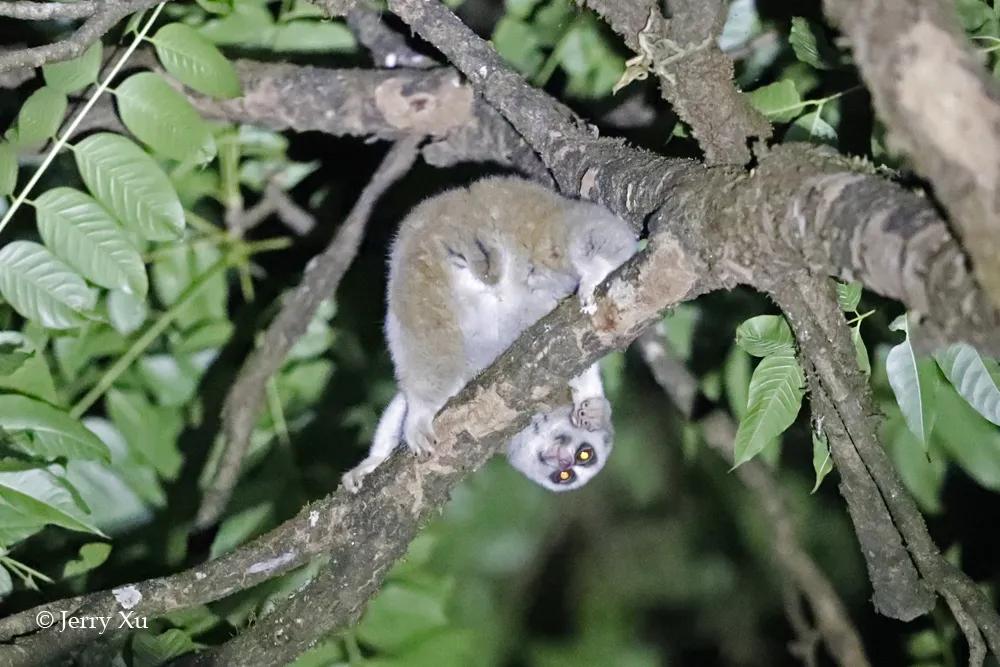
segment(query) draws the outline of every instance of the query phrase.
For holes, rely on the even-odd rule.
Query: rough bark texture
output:
[[[472,89],[449,71],[371,73],[240,63],[248,98],[223,104],[200,101],[205,110],[219,117],[293,129],[385,137],[434,136],[438,147],[467,132],[456,152],[526,156],[525,141],[542,159],[525,170],[540,177],[546,167],[564,192],[601,202],[639,228],[649,223],[650,246],[607,281],[594,316],[584,316],[572,298],[528,331],[500,360],[452,401],[437,419],[440,450],[426,462],[398,455],[368,479],[359,497],[339,492],[304,509],[299,516],[231,554],[186,572],[44,606],[83,615],[111,615],[128,601],[135,614],[150,616],[215,600],[326,554],[330,559],[307,587],[230,643],[196,658],[202,664],[277,665],[300,653],[324,633],[353,622],[418,529],[444,503],[451,488],[484,461],[535,412],[565,400],[565,382],[607,351],[625,346],[666,307],[709,290],[747,283],[773,294],[792,322],[810,379],[814,412],[822,418],[872,580],[878,609],[904,619],[923,612],[939,592],[951,607],[977,656],[983,643],[1000,653],[1000,618],[976,585],[941,556],[879,444],[870,393],[854,362],[853,349],[825,275],[853,278],[930,316],[936,340],[968,340],[989,352],[1000,355],[1000,319],[963,264],[960,251],[932,206],[829,152],[790,145],[762,156],[752,175],[733,167],[708,168],[691,161],[667,159],[602,138],[561,104],[527,84],[501,62],[496,53],[436,0],[389,0],[390,8],[453,63],[472,83]],[[913,41],[941,25],[928,0],[901,6],[902,0],[828,0],[853,41],[880,107],[877,57],[860,45],[877,30],[856,23],[881,21],[910,40],[897,58],[926,47]],[[35,664],[97,639],[97,630],[38,631],[33,622],[37,608],[0,620],[0,664]],[[882,112],[900,135],[944,121],[918,117],[905,91],[894,90],[898,98]],[[622,3],[615,15],[628,27],[648,18],[647,1]],[[993,186],[980,176],[964,184],[974,213],[985,210],[981,190]],[[698,77],[701,69],[658,70],[661,79]],[[319,4],[342,14],[352,8],[351,0],[323,0]],[[961,215],[933,174],[927,170],[952,214]],[[965,178],[972,163],[944,152],[946,166],[957,160]],[[373,37],[366,41],[376,58],[388,41]],[[971,88],[972,101],[993,97],[989,90]],[[954,54],[934,40],[935,58]],[[729,152],[747,132],[727,136]],[[911,136],[914,151],[930,148]],[[678,84],[679,95],[699,96]]]
[[[428,164],[446,166],[465,161],[491,161],[513,166],[530,175],[542,178],[545,168],[519,135],[495,110],[473,94],[471,87],[449,68],[422,70],[342,70],[241,60],[236,62],[244,92],[243,97],[224,102],[201,96],[191,96],[196,108],[208,117],[258,124],[276,130],[319,131],[340,136],[361,136],[392,140],[411,135],[427,135],[432,139],[421,151]]]
[[[76,31],[69,37],[53,43],[27,48],[6,49],[0,52],[0,73],[21,68],[29,68],[38,67],[46,63],[67,60],[81,55],[88,46],[100,38],[117,23],[125,17],[158,4],[160,0],[103,0]],[[31,12],[48,11],[33,7],[34,3],[29,2],[5,3],[20,6],[24,12],[27,5]]]
[[[826,11],[850,39],[854,55],[881,119],[885,122],[891,146],[909,155],[918,171],[931,181],[936,195],[946,207],[972,259],[976,275],[995,306],[1000,307],[1000,93],[995,82],[982,67],[959,28],[953,4],[936,0],[825,0]]]
[[[703,150],[706,165],[746,165],[751,161],[750,142],[770,138],[772,131],[769,122],[750,106],[747,98],[733,85],[733,60],[718,48],[717,40],[725,15],[726,4],[718,0],[676,0],[668,4],[671,15],[664,19],[655,0],[586,0],[585,4],[603,17],[633,51],[649,54],[651,69],[657,74],[663,96],[682,120],[688,124]]]

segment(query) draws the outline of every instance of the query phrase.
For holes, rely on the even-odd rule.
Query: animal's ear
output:
[[[448,263],[458,269],[469,269],[469,262],[465,255],[459,250],[450,245],[446,242],[442,241],[442,246]]]

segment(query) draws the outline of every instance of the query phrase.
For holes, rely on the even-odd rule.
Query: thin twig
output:
[[[146,9],[156,4],[160,0],[104,0],[97,11],[92,14],[71,36],[63,40],[41,46],[8,50],[0,52],[0,73],[16,68],[37,67],[52,62],[70,59],[82,54],[87,47],[99,39],[112,27],[125,17],[138,11]]]
[[[397,142],[389,152],[358,199],[350,213],[325,250],[309,262],[301,282],[285,300],[281,310],[268,328],[261,345],[254,350],[241,369],[225,399],[223,409],[224,449],[217,472],[202,501],[196,520],[198,526],[205,527],[214,523],[221,515],[237,482],[250,437],[264,400],[267,380],[282,366],[289,350],[303,334],[321,302],[333,295],[341,279],[354,259],[367,222],[376,203],[389,187],[408,171],[415,159],[420,138],[409,138]]]

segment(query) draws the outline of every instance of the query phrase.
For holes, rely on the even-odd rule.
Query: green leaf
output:
[[[142,393],[134,391],[122,391],[113,389],[109,391],[105,398],[106,409],[114,424],[127,441],[130,451],[134,453],[138,459],[153,466],[161,477],[168,479],[175,478],[180,469],[183,460],[177,445],[177,439],[183,426],[183,421],[179,412],[172,408],[152,406]]]
[[[183,338],[173,349],[179,353],[189,353],[221,347],[229,340],[235,329],[234,325],[228,320],[208,321],[198,325],[186,333]]]
[[[786,142],[799,141],[826,144],[836,146],[838,138],[836,131],[827,121],[822,118],[820,111],[815,111],[797,118],[790,126],[782,138]]]
[[[23,366],[26,361],[34,356],[32,353],[20,351],[9,351],[5,350],[0,351],[0,376],[8,376],[14,373]]]
[[[856,281],[849,283],[834,282],[837,295],[838,304],[843,312],[856,312],[859,305],[863,287],[862,284]]]
[[[102,53],[102,46],[100,41],[96,41],[80,56],[71,60],[43,65],[42,72],[47,85],[54,89],[66,94],[70,94],[82,89],[96,81],[100,70]]]
[[[51,329],[65,329],[77,327],[85,321],[83,313],[91,311],[96,304],[96,294],[79,275],[67,266],[42,245],[27,241],[13,241],[0,249],[0,293],[15,310],[24,317]]]
[[[793,354],[780,354],[764,358],[756,368],[751,379],[747,413],[740,422],[734,443],[734,467],[752,459],[774,438],[782,434],[794,421],[799,411],[804,393],[805,377]]]
[[[106,537],[102,532],[83,517],[66,488],[55,480],[53,475],[46,470],[35,469],[18,472],[4,472],[0,474],[0,505],[5,504],[22,516],[22,525],[34,524],[39,526],[49,524],[80,532],[87,532]]]
[[[804,107],[798,91],[793,81],[785,79],[754,90],[750,94],[751,105],[774,122],[788,122],[795,118]]]
[[[189,26],[179,23],[171,23],[162,27],[152,40],[158,56],[167,71],[188,87],[201,93],[222,99],[237,97],[243,93],[235,68],[209,40]]]
[[[919,363],[909,340],[909,333],[906,315],[900,315],[890,326],[890,330],[901,331],[907,335],[903,342],[890,349],[886,361],[886,369],[890,385],[907,424],[910,429],[926,449],[929,439],[933,417],[934,391],[936,387],[936,376],[931,365]]]
[[[750,356],[738,346],[733,346],[726,358],[723,369],[723,376],[725,391],[730,409],[737,419],[742,419],[746,413],[749,395],[749,385],[751,377],[751,369]]]
[[[209,127],[187,99],[160,76],[152,72],[141,72],[130,77],[116,88],[116,97],[121,118],[126,127],[137,137],[162,155],[180,161],[192,160],[200,165],[209,161],[216,155],[215,142]]]
[[[871,376],[871,366],[867,349],[861,334],[859,323],[851,328],[851,336],[855,349],[857,363],[860,370],[867,376]]]
[[[148,632],[136,632],[132,644],[133,663],[134,667],[158,667],[166,664],[177,657],[204,647],[204,645],[193,641],[190,636],[182,630],[174,628],[156,636]]]
[[[36,451],[29,451],[28,453],[48,458],[88,459],[110,461],[110,453],[106,445],[95,435],[78,421],[61,410],[46,403],[23,396],[10,394],[0,396],[0,429],[10,433],[23,432],[42,433],[54,436]]]
[[[148,306],[145,298],[138,297],[134,294],[118,290],[113,290],[108,293],[107,306],[108,315],[111,326],[122,335],[127,335],[139,329],[148,317]]]
[[[933,445],[939,445],[971,477],[979,484],[994,491],[1000,491],[1000,429],[983,418],[963,399],[951,385],[943,383],[935,401],[939,416],[933,431]]]
[[[505,61],[524,75],[528,77],[534,76],[540,69],[545,59],[540,42],[531,25],[515,18],[504,16],[496,25],[491,40],[497,51]]]
[[[504,4],[506,9],[507,14],[523,19],[529,18],[535,8],[540,2],[540,0],[505,0]]]
[[[87,365],[94,365],[100,358],[117,356],[124,353],[128,346],[128,341],[121,335],[102,323],[85,325],[76,336],[62,336],[53,341],[55,356],[64,377],[70,381],[76,379]]]
[[[213,559],[231,551],[250,539],[259,535],[274,524],[274,508],[272,502],[265,502],[236,513],[228,517],[221,523],[211,545],[209,559]]]
[[[176,193],[167,177],[153,159],[134,143],[124,137],[109,133],[99,133],[86,138],[75,146],[74,155],[82,177],[91,193],[129,229],[133,230],[146,239],[156,241],[174,240],[180,237],[185,225],[184,213]]]
[[[236,2],[231,13],[221,18],[207,21],[198,29],[201,34],[216,44],[238,46],[245,48],[254,46],[265,47],[273,40],[275,27],[273,17],[267,8],[258,4],[246,2]]]
[[[994,424],[1000,425],[1000,389],[977,351],[970,345],[963,343],[956,343],[934,354],[937,364],[959,394],[981,415]]]
[[[435,586],[421,586],[399,582],[389,582],[370,603],[357,629],[358,637],[364,642],[381,651],[393,652],[401,648],[407,643],[433,630],[445,627],[448,623],[446,612],[446,603],[450,588],[445,581]]]
[[[188,287],[221,258],[221,253],[217,247],[205,244],[196,244],[189,246],[178,246],[163,252],[153,265],[152,270],[154,292],[164,305],[172,305]],[[186,328],[207,320],[227,319],[228,286],[224,274],[220,272],[208,281],[195,297],[191,299],[178,315],[177,322],[181,327]]]
[[[4,141],[0,143],[0,196],[5,196],[11,194],[14,190],[16,186],[18,171],[18,161],[16,151],[9,142]]]
[[[887,401],[883,408],[887,416],[880,430],[880,440],[885,446],[905,485],[925,512],[936,514],[941,512],[941,491],[948,466],[946,458],[940,454],[929,457],[919,442],[906,425],[901,413],[894,402]]]
[[[23,104],[18,114],[17,122],[16,143],[21,146],[28,146],[42,143],[55,135],[61,123],[67,109],[67,100],[64,94],[46,85],[34,92]]]
[[[95,542],[82,545],[79,550],[79,559],[68,561],[64,567],[62,577],[67,578],[74,577],[94,569],[106,561],[111,552],[112,548],[110,544],[102,542]]]
[[[296,20],[276,26],[270,46],[275,52],[325,53],[350,52],[356,50],[357,44],[352,32],[342,23],[338,22],[307,20]]]
[[[789,40],[797,59],[817,69],[826,70],[833,68],[837,58],[837,54],[835,50],[829,43],[818,27],[810,23],[807,19],[793,16]]]
[[[119,289],[143,298],[149,286],[142,258],[119,225],[99,203],[88,195],[68,187],[56,187],[42,194],[35,203],[39,233],[49,249],[93,283],[109,289]]]
[[[18,332],[0,331],[0,393],[16,393],[36,397],[53,404],[58,401],[54,384],[45,356],[37,352],[36,347]]]
[[[7,596],[13,589],[13,582],[9,571],[0,563],[0,598]]]
[[[791,331],[783,316],[777,315],[761,315],[747,320],[740,324],[736,332],[736,342],[739,347],[753,356],[764,357],[775,355],[785,355],[794,353],[794,339]]]
[[[202,372],[190,359],[183,355],[175,354],[153,354],[140,358],[137,369],[146,387],[159,405],[180,406],[187,404],[196,393]]]
[[[956,3],[959,17],[966,31],[973,31],[982,26],[993,17],[993,11],[985,1],[981,0],[957,0]]]
[[[833,470],[833,463],[825,434],[813,431],[812,435],[813,451],[813,465],[815,476],[815,483],[811,493],[815,493],[820,486],[823,480]]]

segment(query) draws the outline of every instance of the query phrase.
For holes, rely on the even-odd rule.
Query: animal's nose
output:
[[[567,468],[573,464],[575,459],[574,452],[570,449],[566,447],[560,447],[558,450],[557,456],[560,468]]]

